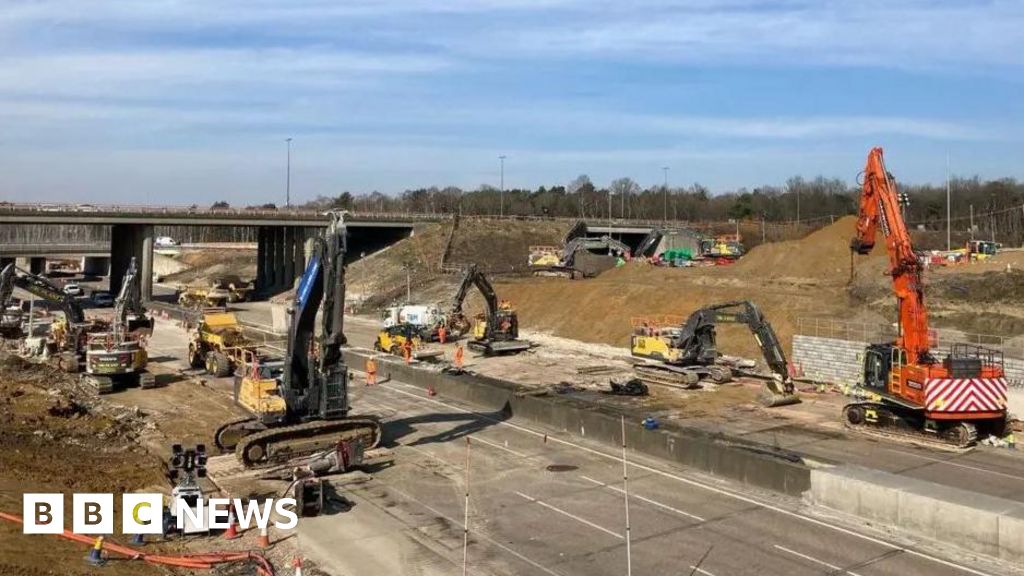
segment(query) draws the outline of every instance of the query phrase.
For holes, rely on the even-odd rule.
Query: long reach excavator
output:
[[[954,344],[946,357],[938,358],[931,349],[927,310],[924,300],[923,267],[914,252],[908,230],[901,213],[895,178],[886,170],[881,147],[870,151],[865,168],[855,237],[851,241],[851,251],[861,255],[869,254],[874,247],[877,230],[882,229],[889,258],[889,271],[898,305],[898,330],[895,342],[868,345],[864,355],[863,382],[856,390],[865,399],[844,406],[844,420],[851,428],[871,430],[882,435],[910,436],[916,440],[964,448],[973,444],[980,434],[1002,435],[1006,426],[1007,388],[1001,352],[974,345]]]
[[[236,390],[236,402],[251,413],[252,417],[222,425],[216,432],[215,444],[223,450],[234,450],[237,457],[247,468],[276,463],[334,448],[342,442],[359,442],[364,450],[379,445],[382,434],[381,424],[374,417],[351,417],[348,395],[349,374],[340,349],[346,342],[343,330],[345,283],[346,228],[343,213],[331,212],[331,221],[325,232],[315,239],[311,257],[298,287],[293,307],[286,354],[283,365],[266,364],[254,367],[239,380]],[[317,314],[322,309],[319,334],[315,333]]]

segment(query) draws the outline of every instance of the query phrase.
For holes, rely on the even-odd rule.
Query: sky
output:
[[[704,184],[714,192],[785,182],[792,175],[837,177],[853,183],[871,146],[885,146],[888,168],[903,182],[942,183],[948,154],[954,175],[1024,178],[1024,2],[1015,0],[349,0],[0,0],[0,200],[189,205],[223,200],[241,205],[285,200],[287,138],[292,138],[291,189],[295,202],[344,191],[397,193],[412,187],[499,185],[499,155],[505,155],[505,187],[563,184],[584,173],[600,186],[625,175],[645,186],[661,183],[665,166],[672,185]]]

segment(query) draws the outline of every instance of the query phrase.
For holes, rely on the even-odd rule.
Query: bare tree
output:
[[[594,192],[595,188],[589,177],[585,174],[581,174],[566,186],[566,191],[571,195],[579,195],[579,216],[585,219],[587,212],[588,196]]]
[[[623,177],[615,180],[611,183],[609,188],[612,194],[620,195],[621,199],[621,218],[626,218],[626,212],[627,198],[635,195],[639,193],[641,188],[635,181],[628,177]]]

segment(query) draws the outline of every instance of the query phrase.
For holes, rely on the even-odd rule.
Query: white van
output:
[[[154,243],[156,247],[171,247],[178,246],[178,242],[171,237],[167,236],[162,236],[155,238]]]

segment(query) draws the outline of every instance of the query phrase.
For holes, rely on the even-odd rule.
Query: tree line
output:
[[[346,191],[334,197],[320,196],[302,206],[309,209],[346,209],[361,212],[404,212],[409,213],[564,217],[571,218],[694,221],[763,220],[770,222],[809,222],[856,213],[861,186],[822,176],[811,179],[792,177],[782,186],[762,186],[712,194],[704,185],[642,187],[629,177],[617,179],[600,188],[585,174],[564,185],[542,186],[533,190],[514,188],[502,191],[488,184],[473,190],[463,190],[453,186],[410,189],[398,195],[386,195],[379,192],[356,194]],[[955,229],[968,231],[972,212],[977,231],[986,231],[993,226],[992,216],[1016,209],[1024,215],[1024,184],[1013,179],[984,180],[973,178],[952,178],[950,215]],[[905,217],[911,224],[929,229],[946,229],[946,186],[900,184],[900,189],[910,200]]]

